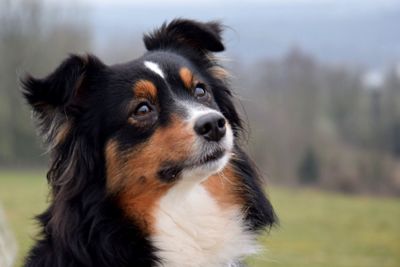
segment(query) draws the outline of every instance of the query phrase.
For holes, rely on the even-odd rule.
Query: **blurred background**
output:
[[[17,78],[27,72],[39,77],[48,74],[70,53],[93,53],[108,64],[131,60],[143,53],[142,34],[176,17],[182,17],[203,20],[220,20],[228,26],[224,35],[227,51],[222,54],[223,62],[233,75],[232,85],[239,100],[238,106],[248,123],[248,133],[245,141],[269,185],[267,189],[282,223],[261,239],[266,248],[260,255],[248,260],[250,266],[333,266],[393,266],[400,267],[400,13],[400,2],[396,0],[351,0],[345,1],[323,0],[248,0],[165,1],[91,0],[76,1],[60,0],[1,0],[0,8],[0,205],[4,210],[5,221],[0,222],[0,234],[10,228],[18,246],[11,241],[0,247],[0,267],[8,266],[3,255],[14,255],[17,246],[17,260],[15,266],[20,266],[37,230],[32,217],[47,206],[47,190],[45,179],[47,157],[35,132],[30,112],[20,95]],[[7,240],[13,239],[8,233]]]

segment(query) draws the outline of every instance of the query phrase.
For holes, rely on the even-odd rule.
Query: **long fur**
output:
[[[126,146],[131,135],[120,130],[123,124],[118,112],[114,107],[119,105],[127,98],[115,88],[131,88],[131,83],[127,83],[132,72],[137,76],[144,75],[142,70],[135,71],[138,67],[135,61],[125,65],[107,66],[94,56],[79,56],[73,55],[68,58],[50,75],[42,79],[27,77],[22,81],[24,96],[32,107],[41,133],[49,149],[50,157],[50,167],[47,176],[51,191],[51,203],[47,210],[37,217],[41,227],[41,233],[26,259],[25,267],[68,267],[72,266],[93,267],[108,267],[156,266],[164,260],[157,257],[157,248],[148,234],[133,220],[126,215],[124,209],[115,202],[115,194],[110,194],[107,188],[107,174],[105,152],[107,142],[115,137],[115,132],[119,133],[120,146]],[[144,41],[148,51],[145,57],[163,59],[163,53],[175,54],[196,68],[209,82],[209,86],[213,88],[215,104],[231,125],[236,139],[233,158],[230,163],[241,178],[239,186],[235,189],[243,200],[241,212],[250,231],[256,234],[275,223],[276,219],[271,205],[263,193],[261,179],[251,161],[237,141],[241,137],[242,123],[232,101],[232,93],[226,80],[215,76],[212,70],[220,65],[209,55],[224,49],[221,36],[222,26],[215,22],[205,23],[180,19],[164,25],[152,33],[144,36]],[[136,145],[144,142],[154,133],[155,129],[147,131],[134,131]],[[170,119],[159,116],[160,125],[168,125]]]

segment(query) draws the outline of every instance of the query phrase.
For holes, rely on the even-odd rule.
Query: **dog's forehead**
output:
[[[164,51],[158,51],[154,52],[150,52],[135,60],[122,64],[112,66],[113,70],[107,88],[111,94],[119,96],[119,100],[124,102],[128,99],[132,99],[132,92],[134,97],[142,97],[146,95],[152,95],[153,99],[160,101],[174,97],[180,97],[187,98],[194,83],[198,79],[203,80],[200,70],[197,70],[191,61],[180,55],[172,52]]]
[[[158,51],[147,54],[141,58],[140,62],[146,71],[150,72],[166,80],[174,79],[178,75],[180,70],[184,68],[194,69],[191,63],[184,57],[177,54],[170,52],[162,51]]]

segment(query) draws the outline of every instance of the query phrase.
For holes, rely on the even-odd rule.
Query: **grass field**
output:
[[[273,228],[269,235],[264,235],[261,241],[267,249],[257,257],[249,260],[249,265],[255,267],[267,266],[280,267],[400,267],[400,199],[343,196],[344,195],[308,190],[298,190],[273,187],[268,190],[281,221],[279,227]],[[43,173],[22,171],[18,172],[4,172],[0,173],[0,199],[19,245],[19,258],[16,266],[21,266],[22,258],[32,244],[32,237],[36,231],[32,216],[45,208],[46,204],[47,190]]]

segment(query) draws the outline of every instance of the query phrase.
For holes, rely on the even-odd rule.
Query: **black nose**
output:
[[[196,122],[195,121],[194,129],[198,135],[202,136],[208,141],[213,141],[218,142],[224,136],[226,132],[226,128],[225,126],[226,122],[224,117],[222,115],[215,113],[210,113],[212,114],[207,114],[202,116],[198,118]]]

